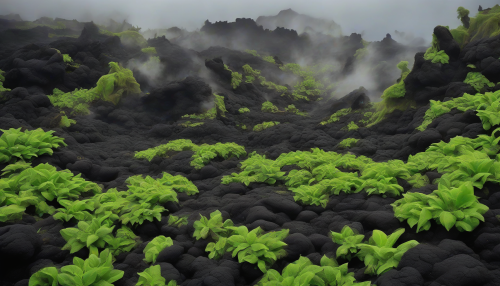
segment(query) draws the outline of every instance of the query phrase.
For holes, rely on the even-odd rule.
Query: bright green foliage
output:
[[[467,67],[475,69],[476,67],[476,66],[472,64],[468,64]]]
[[[63,60],[65,63],[69,63],[73,61],[71,57],[70,58],[69,54],[63,54]]]
[[[403,161],[399,160],[390,160],[385,162],[366,164],[362,169],[362,179],[374,179],[380,176],[387,177],[401,178],[406,179],[410,177],[411,175],[410,171],[407,169]]]
[[[310,77],[306,77],[303,81],[299,83],[294,86],[294,90],[292,96],[295,98],[301,98],[304,96],[308,98],[321,95],[323,87],[325,86],[320,82],[316,81],[313,77],[309,76]]]
[[[327,121],[323,121],[319,124],[324,125],[331,123],[336,122],[340,120],[340,117],[347,115],[352,111],[351,108],[346,108],[344,109],[338,110],[338,111],[331,115],[329,119]]]
[[[6,197],[3,203],[0,195],[0,204],[9,205],[15,204],[24,207],[31,205],[35,205],[37,212],[40,216],[45,213],[51,214],[55,212],[54,208],[47,205],[44,200],[53,201],[56,197],[58,200],[69,199],[76,199],[82,194],[92,191],[95,194],[101,192],[101,188],[96,184],[80,178],[80,175],[75,176],[68,170],[57,171],[56,168],[46,163],[47,164],[40,164],[33,168],[26,168],[19,172],[0,179],[0,189]],[[16,210],[20,208],[11,207],[10,210]]]
[[[366,191],[368,195],[377,194],[381,194],[385,198],[387,193],[392,196],[399,196],[404,189],[397,182],[396,178],[392,178],[388,177],[379,176],[375,179],[368,179],[364,181],[361,187],[363,189]]]
[[[59,208],[53,216],[55,220],[61,220],[67,222],[74,218],[80,221],[92,221],[92,216],[89,211],[94,211],[94,201],[89,199],[87,200],[76,200],[74,201],[61,199],[57,201],[65,208]]]
[[[120,37],[122,43],[126,44],[127,45],[134,45],[139,46],[143,48],[147,47],[147,42],[141,34],[137,31],[132,30],[128,30],[118,33],[114,33],[113,35]]]
[[[182,126],[187,128],[191,127],[195,127],[200,126],[204,124],[204,122],[196,122],[186,121],[186,122],[179,124]]]
[[[76,120],[72,119],[69,119],[66,115],[62,115],[61,118],[61,120],[59,126],[62,127],[66,127],[66,128],[71,126],[72,124],[76,124]]]
[[[214,92],[214,97],[216,112],[219,115],[223,117],[225,117],[225,112],[227,112],[224,101],[224,97],[216,94]]]
[[[364,238],[364,235],[358,234],[357,231],[353,230],[347,225],[342,228],[340,233],[335,232],[331,231],[331,234],[333,242],[341,245],[337,250],[336,257],[343,257],[349,260],[351,259],[352,255],[356,254],[359,250],[359,246],[362,242]]]
[[[153,240],[148,243],[143,252],[145,254],[145,258],[144,260],[149,263],[155,263],[159,253],[166,248],[171,246],[173,245],[173,241],[170,237],[166,237],[162,235],[155,237]]]
[[[216,241],[217,242],[211,242],[207,244],[205,251],[210,253],[208,257],[211,259],[220,259],[226,253],[228,248],[229,248],[229,244],[226,237],[225,237],[220,236]]]
[[[422,175],[419,173],[416,174],[410,177],[410,179],[408,179],[408,183],[409,183],[415,188],[420,188],[429,184],[430,183],[429,179],[426,175]]]
[[[368,274],[374,274],[379,275],[384,273],[393,268],[397,267],[404,253],[418,244],[418,241],[412,240],[404,243],[395,248],[393,246],[399,237],[404,233],[405,229],[397,229],[395,232],[388,236],[380,230],[374,230],[372,236],[369,240],[369,244],[363,244],[359,245],[359,251],[356,256],[362,260],[363,260],[366,266],[365,273]]]
[[[276,126],[276,125],[280,124],[280,122],[274,121],[275,122],[272,121],[268,122],[264,122],[260,124],[258,124],[253,127],[253,131],[257,131],[255,132],[261,131],[270,127]]]
[[[0,222],[12,221],[21,220],[23,214],[26,209],[27,208],[14,204],[13,205],[9,205],[1,207],[0,208]],[[0,195],[1,197],[1,192]]]
[[[269,101],[263,102],[261,110],[264,112],[266,112],[275,113],[279,111],[277,107],[272,103]]]
[[[180,227],[188,224],[188,221],[186,216],[180,216],[182,217],[171,215],[169,215],[168,224],[176,227]]]
[[[356,122],[352,121],[346,126],[346,129],[349,131],[354,131],[359,129],[359,126],[354,123]]]
[[[339,143],[339,147],[342,148],[350,148],[356,145],[359,140],[360,139],[350,138],[346,138]]]
[[[238,174],[233,172],[230,176],[224,176],[222,179],[222,184],[228,184],[234,182],[239,182],[243,183],[248,186],[251,182],[264,182],[268,184],[274,184],[278,180],[283,180],[285,172],[281,172],[280,169],[281,167],[272,160],[265,158],[265,155],[259,155],[255,151],[250,154],[249,155],[248,159],[242,162],[241,165],[242,172]]]
[[[253,264],[257,264],[258,268],[264,273],[266,273],[268,268],[278,259],[286,255],[286,251],[282,248],[287,245],[287,244],[282,241],[288,234],[289,230],[288,229],[275,232],[271,232],[261,235],[262,229],[259,227],[249,232],[246,226],[242,226],[238,227],[233,227],[235,234],[228,238],[228,242],[230,246],[227,250],[232,252],[233,257],[238,256],[239,263],[246,262]]]
[[[225,69],[231,71],[232,75],[231,84],[233,89],[236,89],[240,84],[242,80],[242,76],[241,74],[237,72],[233,72],[227,65],[224,65]]]
[[[445,50],[440,50],[440,49],[437,37],[433,34],[432,46],[425,51],[424,58],[426,60],[431,60],[433,64],[434,63],[438,63],[445,64],[449,63],[449,56],[443,51]]]
[[[464,82],[470,85],[475,88],[477,92],[480,92],[482,88],[486,85],[490,87],[496,86],[495,85],[495,84],[490,82],[486,77],[479,72],[469,72]]]
[[[474,195],[474,190],[471,182],[466,182],[457,187],[453,188],[448,180],[441,178],[438,189],[429,195],[417,193],[409,193],[405,194],[403,199],[398,200],[392,204],[394,208],[395,215],[400,221],[407,220],[411,228],[417,223],[417,232],[421,230],[428,230],[430,227],[430,221],[432,218],[449,230],[454,226],[460,231],[471,231],[478,226],[479,221],[484,221],[483,215],[488,209],[488,207],[480,203]]]
[[[70,250],[70,253],[74,253],[85,247],[89,248],[91,254],[98,254],[98,248],[105,248],[107,244],[107,241],[113,238],[111,233],[114,227],[112,221],[108,219],[110,213],[107,214],[98,218],[93,218],[91,222],[84,221],[80,221],[77,226],[77,228],[66,228],[61,230],[60,232],[62,236],[67,242],[61,250]]]
[[[131,70],[123,67],[115,62],[110,62],[109,65],[111,69],[108,74],[101,77],[98,82],[94,90],[98,97],[111,102],[117,104],[122,96],[127,95],[133,94],[137,94],[141,93],[140,86],[135,79]],[[124,33],[129,31],[125,31]]]
[[[106,241],[108,244],[108,248],[112,253],[114,257],[124,252],[130,252],[140,241],[139,237],[135,235],[131,229],[123,225],[116,233],[115,237],[110,238]]]
[[[262,59],[266,61],[274,64],[276,63],[273,56],[263,56]]]
[[[46,267],[42,269],[41,269],[32,275],[29,280],[29,286],[59,286],[57,278],[59,274],[57,268],[55,267]]]
[[[217,143],[213,145],[203,144],[196,149],[195,153],[192,157],[193,159],[190,164],[192,166],[196,169],[200,169],[213,159],[217,157],[221,157],[227,159],[233,156],[239,157],[247,154],[244,147],[239,145],[235,143]]]
[[[461,25],[455,29],[450,29],[450,31],[454,39],[459,45],[461,49],[464,47],[467,42],[469,38],[469,36],[468,29],[467,29],[462,25]]]
[[[151,266],[143,271],[143,272],[137,274],[140,276],[138,282],[136,286],[144,285],[145,286],[166,286],[166,280],[161,274],[161,266],[159,265],[154,265],[156,266]],[[169,282],[168,286],[175,286],[177,285],[174,279],[173,281]]]
[[[238,110],[240,114],[250,112],[250,110],[248,108],[244,107],[242,108],[241,108]]]
[[[286,177],[286,181],[285,185],[292,188],[301,186],[302,185],[309,185],[313,182],[315,181],[312,174],[308,171],[303,169],[301,170],[291,170],[287,176]]]
[[[89,258],[84,261],[83,259],[76,257],[73,258],[73,265],[63,266],[57,278],[60,285],[65,286],[77,286],[100,285],[113,285],[112,283],[122,278],[124,274],[124,272],[120,270],[114,270],[112,263],[113,259],[112,255],[107,248],[99,254],[90,254]]]
[[[62,109],[66,109],[72,116],[77,114],[84,115],[90,114],[89,107],[89,103],[99,98],[94,89],[76,89],[71,92],[65,93],[60,90],[56,88],[53,91],[53,95],[48,95],[49,99],[54,106]]]
[[[294,113],[301,116],[307,116],[307,112],[302,112],[298,109],[295,107],[296,106],[292,104],[290,105],[284,109],[286,110],[284,111]]]
[[[384,91],[381,97],[384,99],[387,98],[399,98],[403,97],[406,93],[405,85],[404,80],[408,75],[410,71],[407,66],[409,62],[405,61],[401,61],[397,66],[401,71],[401,78],[399,82],[389,87],[385,90]]]
[[[460,19],[461,19],[468,16],[469,14],[469,10],[464,8],[464,7],[461,6],[457,8],[457,12],[458,14],[457,18]]]
[[[196,149],[198,146],[188,139],[176,139],[178,140],[173,140],[165,144],[142,151],[136,152],[134,158],[144,158],[150,161],[156,156],[166,156],[168,151],[191,151]]]
[[[340,286],[344,285],[359,286],[369,286],[371,282],[355,283],[354,273],[348,273],[348,268],[347,263],[340,266],[334,258],[328,258],[325,256],[321,257],[320,266],[315,265],[306,257],[301,256],[298,260],[288,265],[283,269],[282,274],[273,269],[268,270],[261,280],[259,281],[257,285],[262,286],[307,286],[311,285],[318,286],[329,285]]]
[[[194,222],[194,230],[193,236],[198,240],[202,238],[205,239],[210,235],[211,239],[217,240],[221,237],[228,237],[232,232],[233,222],[229,219],[223,221],[222,215],[220,211],[216,210],[210,214],[210,219],[208,219],[202,215],[200,215],[200,220]]]
[[[246,77],[246,81],[247,83],[251,83],[257,78],[261,78],[260,73],[262,73],[258,70],[254,70],[250,65],[246,64],[242,67],[245,73]]]
[[[287,90],[289,89],[285,86],[279,85],[273,82],[269,81],[267,81],[264,77],[260,76],[257,78],[259,78],[261,85],[265,86],[269,89],[275,90],[281,93],[281,96],[283,96],[285,92],[289,91]]]
[[[144,53],[149,54],[157,54],[156,48],[154,47],[149,47],[145,48],[143,48],[140,50]]]
[[[3,75],[5,72],[1,70],[0,71],[0,96],[5,92],[10,91],[10,89],[4,88],[3,85],[3,81],[5,81],[5,77]]]
[[[51,135],[56,131],[52,131],[45,132],[40,128],[30,131],[29,130],[21,131],[21,127],[17,129],[11,128],[7,130],[0,129],[3,133],[0,137],[0,163],[12,162],[16,159],[13,158],[18,158],[22,160],[29,160],[33,157],[37,157],[44,154],[53,155],[53,150],[51,149],[60,147],[60,145],[67,146],[63,138]]]
[[[499,24],[500,14],[500,7],[497,3],[492,9],[487,12],[483,11],[477,13],[476,17],[470,19],[470,26],[468,31],[470,36],[469,42],[483,38],[494,37],[500,34],[500,28]]]

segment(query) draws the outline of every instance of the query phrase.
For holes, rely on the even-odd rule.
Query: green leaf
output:
[[[456,221],[456,217],[454,215],[447,211],[442,211],[439,217],[440,221],[440,222],[447,230],[448,231],[453,227]]]

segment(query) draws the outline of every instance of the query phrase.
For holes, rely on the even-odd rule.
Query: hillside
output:
[[[30,286],[41,285],[239,285],[426,285],[500,285],[500,156],[500,30],[497,24],[500,5],[472,14],[462,7],[442,13],[457,13],[463,24],[455,29],[436,25],[430,47],[413,47],[396,42],[389,33],[379,41],[367,42],[360,34],[334,35],[338,25],[287,10],[271,17],[238,18],[233,22],[205,22],[199,31],[187,31],[174,27],[143,31],[132,23],[113,21],[102,24],[44,17],[30,23],[15,15],[0,16],[0,252],[0,285]]]

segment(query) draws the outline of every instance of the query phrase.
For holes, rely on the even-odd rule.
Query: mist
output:
[[[389,32],[395,39],[405,44],[431,42],[433,28],[438,25],[448,25],[453,29],[461,24],[456,12],[457,7],[462,6],[470,10],[470,17],[475,15],[480,4],[484,8],[493,7],[499,1],[491,0],[472,1],[468,0],[409,0],[405,1],[397,0],[371,0],[337,1],[319,0],[313,1],[291,0],[281,0],[265,1],[261,0],[245,1],[214,0],[210,1],[190,0],[179,1],[171,0],[148,0],[138,1],[116,0],[90,0],[84,1],[66,0],[1,0],[0,5],[0,14],[18,13],[25,20],[32,21],[44,16],[55,18],[57,17],[71,20],[100,22],[112,18],[117,21],[127,20],[131,24],[141,27],[143,32],[148,29],[165,28],[175,26],[191,31],[201,28],[205,20],[216,21],[233,21],[237,18],[250,18],[255,19],[259,16],[266,16],[275,15],[281,10],[290,8],[302,14],[334,21],[341,26],[343,34],[360,33],[366,41],[379,41]],[[394,35],[396,30],[405,34]]]

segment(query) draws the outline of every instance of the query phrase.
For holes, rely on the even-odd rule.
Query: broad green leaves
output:
[[[173,245],[173,242],[171,238],[162,235],[155,237],[153,240],[148,243],[144,250],[145,258],[144,260],[149,263],[155,263],[158,255],[165,248]]]
[[[337,249],[336,256],[339,257],[343,257],[350,260],[353,255],[358,252],[359,246],[364,239],[364,235],[359,234],[353,230],[348,226],[344,226],[340,233],[337,233],[332,231],[331,234],[333,242],[342,245]]]
[[[209,235],[212,239],[217,240],[221,237],[228,237],[232,233],[232,229],[233,223],[230,219],[223,221],[222,215],[220,211],[216,210],[210,214],[210,219],[208,219],[202,215],[200,215],[200,220],[194,222],[194,228],[195,230],[193,235],[197,240],[202,239],[206,239]]]
[[[51,131],[45,132],[40,128],[30,131],[29,130],[21,131],[21,127],[17,129],[11,128],[7,130],[0,130],[4,133],[0,137],[0,163],[12,162],[15,158],[23,160],[29,160],[44,154],[52,155],[53,151],[52,149],[67,145],[62,138],[51,135],[56,131]]]

